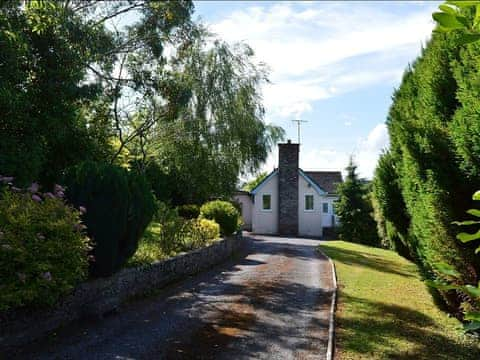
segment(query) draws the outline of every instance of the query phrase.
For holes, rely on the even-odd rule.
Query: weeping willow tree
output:
[[[261,88],[268,80],[266,66],[255,63],[253,50],[243,43],[232,46],[217,40],[211,43],[208,37],[201,36],[189,46],[179,50],[169,74],[164,76],[177,84],[174,88],[178,89],[178,95],[184,97],[188,92],[188,100],[181,106],[171,110],[171,118],[157,124],[153,132],[147,134],[141,145],[138,140],[135,145],[137,155],[147,161],[155,161],[171,179],[169,189],[175,193],[173,203],[201,202],[211,197],[227,197],[234,191],[239,174],[257,171],[267,157],[272,147],[285,136],[282,128],[267,124],[264,120],[265,111],[262,103]],[[153,116],[148,110],[144,116]]]

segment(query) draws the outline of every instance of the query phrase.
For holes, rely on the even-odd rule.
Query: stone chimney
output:
[[[294,236],[298,235],[298,179],[299,157],[299,144],[293,144],[289,139],[287,143],[279,144],[279,215],[279,224],[278,229],[280,235],[287,235]]]

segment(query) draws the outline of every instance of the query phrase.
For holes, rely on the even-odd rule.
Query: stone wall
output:
[[[294,144],[290,142],[283,144],[279,144],[279,207],[278,230],[280,235],[298,235],[298,179],[299,157],[299,144]]]
[[[243,239],[240,231],[236,236],[220,240],[209,246],[162,261],[138,268],[126,268],[110,277],[97,279],[84,283],[77,287],[73,293],[60,301],[56,307],[50,309],[33,312],[29,311],[14,312],[0,315],[0,350],[23,345],[45,336],[50,332],[75,320],[87,317],[100,317],[115,310],[124,302],[130,298],[143,295],[155,289],[159,289],[171,283],[209,268],[224,261],[242,246]]]

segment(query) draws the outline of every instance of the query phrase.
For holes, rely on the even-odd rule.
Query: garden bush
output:
[[[53,304],[59,296],[68,293],[78,283],[86,277],[88,272],[88,264],[89,240],[82,230],[84,226],[80,223],[80,212],[64,203],[62,188],[56,185],[56,193],[40,193],[37,185],[33,183],[29,190],[25,191],[12,187],[3,188],[0,195],[0,311],[23,306],[41,306]]]
[[[178,235],[179,237],[180,251],[187,251],[203,247],[207,245],[211,241],[216,239],[220,237],[220,228],[219,224],[212,220],[204,219],[192,219],[184,222],[181,230]]]
[[[221,235],[226,236],[232,235],[239,227],[239,220],[240,216],[238,211],[230,202],[217,200],[205,203],[200,210],[200,217],[207,219],[214,220],[220,225],[220,229]]]
[[[199,217],[200,213],[200,208],[198,205],[192,204],[188,204],[184,205],[181,205],[177,207],[179,216],[180,216],[186,219],[194,219]]]
[[[122,267],[135,252],[138,246],[138,242],[153,216],[155,209],[154,198],[148,185],[143,176],[135,172],[130,172],[117,166],[91,162],[86,162],[68,170],[65,177],[66,195],[69,201],[77,206],[84,206],[89,210],[82,216],[87,226],[89,235],[93,242],[93,255],[94,259],[90,267],[91,276],[109,276]]]

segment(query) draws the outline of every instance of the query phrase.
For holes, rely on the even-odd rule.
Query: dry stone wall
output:
[[[194,274],[198,273],[224,261],[242,246],[243,240],[241,232],[234,236],[220,240],[209,246],[162,261],[141,267],[124,269],[110,277],[97,279],[79,285],[72,294],[59,301],[58,305],[54,308],[40,311],[22,311],[0,314],[0,349],[6,349],[28,343],[44,336],[50,332],[75,320],[88,317],[100,317],[107,313],[114,311],[124,302],[131,298],[143,295]]]

